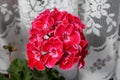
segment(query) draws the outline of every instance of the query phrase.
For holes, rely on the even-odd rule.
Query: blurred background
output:
[[[59,71],[65,76],[66,80],[116,80],[120,80],[120,70],[119,72],[120,66],[120,48],[119,44],[120,38],[120,28],[119,30],[120,24],[120,0],[0,0],[0,73],[4,73],[3,74],[7,73],[6,71],[9,66],[9,62],[8,51],[7,51],[2,47],[7,44],[10,43],[18,48],[18,50],[14,53],[16,54],[12,54],[13,59],[18,58],[26,58],[25,53],[25,45],[28,39],[28,30],[30,29],[32,20],[41,12],[46,9],[51,9],[51,10],[55,7],[59,9],[60,10],[65,10],[77,16],[79,16],[84,23],[87,27],[84,32],[89,42],[89,53],[86,59],[86,64],[84,68],[79,70],[78,70],[75,65],[72,70],[68,71]]]

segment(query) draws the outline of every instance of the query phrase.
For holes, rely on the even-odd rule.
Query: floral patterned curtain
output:
[[[85,31],[86,36],[89,42],[89,54],[86,59],[86,65],[83,69],[79,71],[79,80],[89,80],[87,79],[96,80],[120,80],[118,77],[120,74],[119,70],[117,70],[116,67],[119,69],[120,67],[117,66],[118,65],[119,65],[119,29],[119,9],[120,8],[119,6],[120,0],[115,0],[117,1],[111,0],[85,0],[80,4],[79,8],[80,6],[84,11],[84,21],[87,26],[87,28]],[[80,10],[79,13],[80,14],[81,14]],[[117,73],[115,72],[117,71]]]
[[[18,2],[17,0],[0,0],[0,65],[1,63],[0,68],[0,72],[5,73],[6,73],[6,69],[8,68],[9,63],[7,51],[3,49],[3,46],[9,43],[10,43],[18,47],[19,50],[18,50],[16,54],[13,55],[13,57],[19,57],[17,56],[24,57],[25,49],[25,42],[27,39],[27,34],[26,29],[21,22],[19,13]]]
[[[3,50],[3,45],[5,45],[9,43],[11,43],[16,46],[17,46],[18,50],[14,55],[13,53],[13,58],[19,57],[21,58],[25,58],[25,43],[27,42],[28,36],[28,31],[31,25],[31,21],[42,11],[48,8],[52,10],[55,6],[56,7],[61,10],[66,10],[71,13],[75,15],[78,15],[86,25],[87,27],[85,31],[84,30],[87,40],[88,38],[89,44],[89,53],[86,59],[86,66],[82,69],[78,70],[75,66],[72,70],[68,71],[60,71],[66,78],[66,80],[90,80],[88,79],[95,80],[120,80],[120,70],[119,72],[120,66],[120,57],[119,59],[120,53],[120,47],[119,43],[120,39],[120,31],[119,27],[120,21],[120,11],[119,13],[120,5],[120,0],[0,0],[0,65],[0,72],[2,73],[6,73],[6,69],[8,68],[9,64],[8,56],[7,51]]]

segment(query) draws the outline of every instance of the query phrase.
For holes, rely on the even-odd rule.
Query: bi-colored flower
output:
[[[75,63],[77,63],[79,68],[81,68],[84,66],[85,62],[84,60],[88,52],[86,48],[87,48],[88,44],[87,40],[85,38],[83,32],[83,28],[84,30],[85,26],[82,22],[78,17],[71,14],[65,11],[60,11],[55,8],[52,12],[48,9],[39,14],[36,19],[32,22],[32,26],[29,33],[29,40],[26,46],[26,52],[28,59],[28,64],[31,69],[33,69],[35,68],[39,70],[43,70],[47,67],[48,68],[52,68],[56,65],[60,65],[58,66],[63,70],[67,70],[72,68]]]

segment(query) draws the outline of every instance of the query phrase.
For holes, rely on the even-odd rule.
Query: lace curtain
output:
[[[18,57],[22,58],[26,58],[25,55],[25,43],[27,42],[28,36],[28,31],[31,25],[31,22],[36,16],[38,14],[42,11],[48,8],[52,10],[55,6],[56,7],[61,10],[66,10],[71,13],[80,17],[87,27],[85,31],[84,30],[87,40],[88,38],[89,44],[89,53],[86,59],[86,66],[82,69],[78,70],[75,66],[72,70],[68,71],[60,71],[66,78],[66,80],[116,80],[120,80],[120,70],[119,72],[120,66],[120,57],[119,59],[120,53],[120,47],[119,43],[120,39],[120,32],[119,28],[120,20],[120,11],[119,13],[120,5],[120,0],[0,0],[0,65],[0,72],[2,73],[6,73],[6,69],[8,68],[9,64],[8,56],[7,51],[3,50],[3,45],[5,45],[9,43],[9,42],[16,46],[17,46],[18,50],[16,53],[12,55],[14,59],[15,58]]]

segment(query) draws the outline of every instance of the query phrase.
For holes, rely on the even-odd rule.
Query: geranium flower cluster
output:
[[[73,15],[65,11],[60,11],[55,8],[52,12],[48,9],[39,14],[36,19],[32,22],[32,26],[29,33],[30,34],[28,44],[27,42],[26,48],[26,52],[28,59],[28,64],[31,69],[33,69],[35,68],[39,70],[43,70],[47,67],[48,68],[52,68],[56,65],[59,65],[60,69],[65,70],[71,69],[76,62],[79,68],[83,67],[85,63],[84,60],[88,52],[86,48],[87,48],[88,43],[84,36],[83,31],[83,30],[85,27],[85,26],[77,16],[73,16]]]

